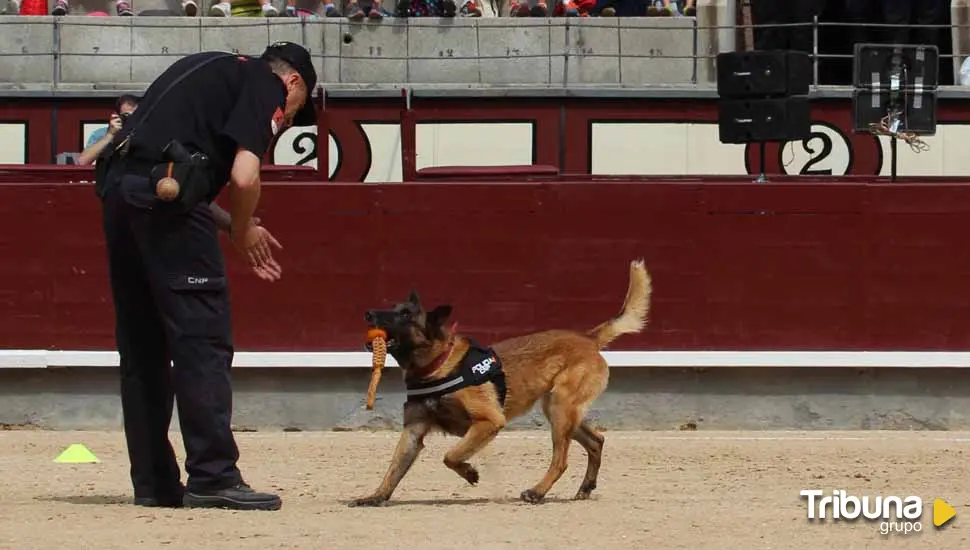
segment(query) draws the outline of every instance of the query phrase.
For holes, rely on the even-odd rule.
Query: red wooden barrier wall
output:
[[[364,309],[403,299],[412,284],[430,305],[449,301],[464,331],[488,340],[548,327],[588,328],[615,314],[626,292],[628,260],[643,256],[654,277],[652,320],[645,334],[620,340],[614,349],[970,350],[970,246],[970,186],[954,184],[779,183],[697,182],[597,182],[565,183],[330,185],[266,184],[258,215],[282,243],[283,281],[267,284],[244,272],[235,251],[227,247],[232,283],[237,347],[241,350],[361,350]],[[97,202],[89,185],[35,185],[0,184],[0,347],[35,349],[113,349],[112,316]]]

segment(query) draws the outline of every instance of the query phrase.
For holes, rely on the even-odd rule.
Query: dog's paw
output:
[[[536,491],[532,489],[524,490],[520,495],[521,500],[528,503],[535,504],[541,503],[545,495],[539,495]]]
[[[476,468],[466,463],[463,469],[459,473],[468,483],[474,486],[479,482],[480,477],[479,473]]]
[[[589,499],[592,492],[596,487],[596,482],[584,482],[579,489],[577,493],[574,498],[574,500],[584,500]]]
[[[381,496],[374,495],[371,496],[355,499],[348,503],[348,507],[375,507],[384,505],[387,501],[387,499]]]
[[[448,464],[446,461],[446,465],[473,486],[479,482],[479,473],[475,467],[466,462],[455,464]]]

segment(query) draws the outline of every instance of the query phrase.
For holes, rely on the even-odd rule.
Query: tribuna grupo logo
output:
[[[879,530],[881,534],[909,534],[922,531],[923,500],[916,496],[857,496],[849,494],[844,490],[834,490],[827,496],[823,490],[801,490],[799,494],[806,499],[809,520],[827,521],[854,520],[862,519],[879,522]],[[933,524],[939,528],[955,515],[953,508],[941,499],[935,499],[933,505]]]

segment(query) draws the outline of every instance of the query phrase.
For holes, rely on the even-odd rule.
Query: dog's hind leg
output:
[[[575,363],[557,375],[551,391],[543,397],[542,408],[551,425],[553,444],[553,458],[547,473],[537,485],[521,494],[523,500],[533,503],[539,503],[568,467],[568,449],[572,439],[576,439],[587,451],[589,459],[586,476],[579,494],[587,496],[595,485],[600,462],[603,438],[583,422],[588,405],[605,389],[608,379],[608,366],[598,353],[592,360]]]
[[[582,483],[575,497],[578,500],[588,499],[592,491],[596,488],[599,468],[601,463],[603,446],[605,439],[603,435],[599,433],[583,420],[573,434],[573,438],[584,447],[588,456],[588,463],[586,473]]]
[[[539,503],[567,469],[568,463],[568,449],[572,438],[583,416],[583,411],[572,402],[570,393],[565,391],[560,387],[555,387],[550,394],[543,397],[542,408],[551,425],[553,444],[553,456],[549,467],[543,479],[532,488],[522,492],[520,496],[522,500],[532,503]]]

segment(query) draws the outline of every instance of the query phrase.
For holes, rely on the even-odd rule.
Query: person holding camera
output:
[[[82,165],[91,165],[107,144],[109,144],[117,133],[122,127],[126,118],[137,109],[139,99],[135,96],[126,94],[121,96],[116,100],[115,111],[111,116],[108,125],[97,130],[91,134],[84,150],[78,157],[77,164]]]

